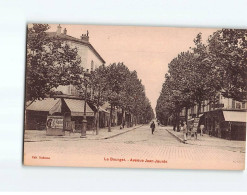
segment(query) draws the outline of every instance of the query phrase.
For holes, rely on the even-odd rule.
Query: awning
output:
[[[53,114],[55,112],[61,112],[61,99],[57,98],[56,99],[52,98],[46,98],[42,100],[36,100],[30,105],[26,108],[26,110],[35,111],[41,111],[50,112],[48,113]]]
[[[247,120],[247,112],[230,111],[229,111],[223,111],[223,113],[225,121],[238,122],[245,122],[246,124]]]
[[[84,108],[85,102],[84,100],[68,99],[64,99],[71,112],[71,116],[83,116],[84,114]],[[94,113],[92,109],[90,108],[88,104],[86,104],[86,116],[94,116]]]

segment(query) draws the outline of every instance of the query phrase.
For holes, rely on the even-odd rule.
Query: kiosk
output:
[[[47,116],[46,129],[46,135],[51,136],[63,136],[65,135],[64,126],[64,117],[62,116]]]

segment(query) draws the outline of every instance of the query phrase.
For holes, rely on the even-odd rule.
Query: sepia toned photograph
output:
[[[180,28],[176,27],[84,25],[53,24],[27,24],[26,51],[24,122],[23,164],[29,166],[107,167],[118,168],[196,169],[231,170],[245,170],[247,107],[247,30],[243,29]]]

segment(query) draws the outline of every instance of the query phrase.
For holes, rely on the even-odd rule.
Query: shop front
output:
[[[82,127],[82,123],[84,112],[85,101],[80,99],[56,98],[46,98],[44,99],[35,101],[30,105],[26,108],[26,112],[25,129],[30,130],[47,130],[47,119],[52,116],[56,116],[63,119],[63,131],[76,131],[80,132]],[[87,129],[88,130],[94,129],[94,112],[88,104],[86,104]],[[54,124],[59,120],[53,117]],[[52,125],[50,128],[52,131]]]
[[[220,109],[218,110],[210,111],[204,113],[204,119],[202,123],[204,122],[205,128],[205,133],[211,135],[209,136],[213,136],[225,139],[232,140],[240,140],[245,141],[246,139],[246,111],[238,110],[224,110]]]

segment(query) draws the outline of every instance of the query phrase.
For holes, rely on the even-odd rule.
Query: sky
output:
[[[123,62],[131,71],[136,70],[139,78],[142,80],[142,83],[145,87],[146,95],[150,101],[155,112],[156,103],[161,91],[165,75],[168,70],[168,63],[181,52],[186,51],[194,45],[193,40],[197,34],[201,32],[204,43],[210,35],[218,29],[194,28],[175,28],[167,27],[133,26],[111,26],[89,25],[73,25],[61,24],[62,29],[67,28],[67,34],[80,39],[81,34],[86,34],[87,30],[89,31],[89,41],[94,47],[106,62],[106,65],[116,62]],[[58,24],[50,24],[50,28],[49,31],[56,31]]]

